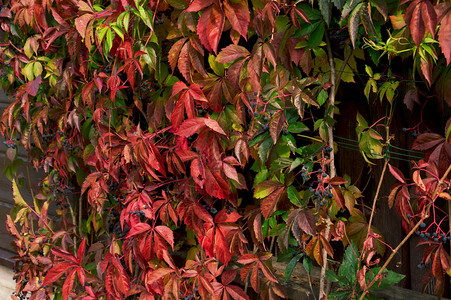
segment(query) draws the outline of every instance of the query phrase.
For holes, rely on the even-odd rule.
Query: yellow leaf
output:
[[[21,195],[16,182],[14,178],[12,181],[12,187],[13,197],[16,205],[20,207],[28,207],[27,203],[26,202]]]

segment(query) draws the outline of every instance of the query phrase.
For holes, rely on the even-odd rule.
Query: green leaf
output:
[[[279,236],[281,232],[285,229],[286,229],[286,224],[284,223],[280,223],[282,224],[278,224],[271,229],[269,235],[272,236]]]
[[[357,37],[359,22],[360,24],[360,13],[359,13],[363,5],[362,3],[359,3],[353,10],[349,17],[348,22],[348,28],[353,48],[355,48],[355,42]]]
[[[332,0],[333,3],[336,8],[340,11],[341,11],[346,1],[347,0]]]
[[[117,26],[116,25],[112,25],[113,30],[120,36],[123,41],[124,39],[124,34],[121,29]]]
[[[265,167],[255,176],[254,185],[255,186],[264,181],[268,179],[269,173],[268,169]]]
[[[288,263],[286,267],[285,274],[285,282],[289,282],[287,281],[290,279],[291,275],[292,274],[297,263],[301,257],[302,255],[302,253],[299,253],[291,259]]]
[[[43,68],[41,63],[39,62],[35,62],[33,65],[33,72],[35,77],[36,77],[42,74]]]
[[[373,290],[378,289],[382,289],[396,284],[400,281],[405,277],[405,275],[397,273],[393,271],[387,269],[382,272],[382,280],[378,280],[371,288]],[[374,279],[374,278],[379,271],[381,267],[371,268],[371,272],[367,272],[365,278],[366,276],[366,281],[369,282]]]
[[[297,123],[291,124],[287,127],[288,132],[293,133],[300,133],[306,131],[310,130],[309,129],[304,123],[300,122],[295,122]]]
[[[273,141],[272,138],[266,138],[259,147],[258,152],[259,157],[263,163],[267,161],[269,153],[273,145]]]
[[[128,30],[130,19],[130,13],[127,11],[124,16],[122,23],[123,23],[123,26],[126,32],[128,32]]]
[[[319,24],[311,34],[308,40],[309,46],[311,49],[314,48],[319,47],[322,42],[325,30],[324,22],[319,22]]]
[[[12,179],[12,183],[13,197],[16,205],[20,207],[28,207],[27,203],[25,201],[21,195],[16,182],[15,179]]]
[[[220,63],[216,62],[216,57],[210,54],[209,55],[208,60],[209,64],[213,71],[216,75],[221,77],[224,76],[224,65]]]
[[[319,0],[319,5],[322,16],[328,26],[329,26],[331,20],[331,16],[332,6],[331,0]]]
[[[167,3],[177,9],[183,10],[187,8],[188,6],[186,2],[187,1],[179,0],[166,0]]]
[[[358,258],[360,255],[357,247],[351,240],[351,245],[350,245],[346,248],[342,263],[339,269],[338,274],[339,277],[345,279],[348,283],[352,283],[355,281],[357,270],[358,262]]]
[[[150,31],[154,31],[153,25],[152,23],[153,15],[151,11],[148,11],[143,8],[145,7],[140,6],[138,7],[139,13],[139,15],[145,24],[146,25],[152,30]]]
[[[109,28],[106,26],[101,29],[100,30],[97,34],[98,42],[101,44]]]
[[[291,203],[292,203],[297,206],[300,206],[302,201],[299,195],[299,193],[295,187],[291,185],[287,189],[288,197]]]
[[[321,90],[317,97],[317,101],[320,106],[321,106],[327,101],[328,97],[328,93],[323,89],[324,90]]]
[[[304,256],[303,261],[303,266],[307,273],[310,273],[312,269],[312,261],[310,257],[308,256]]]
[[[350,290],[345,290],[343,291],[338,291],[331,293],[328,297],[329,299],[334,300],[344,300],[349,299],[349,297],[352,291]]]
[[[329,281],[334,282],[338,282],[339,280],[338,276],[333,271],[329,269],[326,270],[326,275],[329,280]]]
[[[370,66],[366,65],[365,66],[365,70],[367,74],[371,77],[373,77],[373,72]]]
[[[111,51],[113,44],[114,35],[115,35],[111,28],[108,28],[107,32],[106,33],[106,41],[105,45],[106,45],[107,52]],[[108,53],[104,53],[105,55],[106,57]]]
[[[265,220],[262,225],[262,234],[264,237],[268,237],[269,227],[269,220]]]

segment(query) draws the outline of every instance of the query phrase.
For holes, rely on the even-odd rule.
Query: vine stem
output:
[[[331,87],[328,104],[326,110],[326,114],[329,114],[329,117],[333,119],[334,113],[335,99],[337,84],[340,80],[341,76],[348,61],[352,53],[352,49],[347,53],[338,74],[336,74],[335,64],[330,40],[327,31],[325,35],[326,41],[326,45],[330,70],[330,76]],[[326,290],[325,288],[326,280],[326,271],[328,267],[327,252],[324,247],[322,250],[322,255],[323,259],[320,276],[320,281],[319,298],[321,299],[323,295],[327,297],[330,288],[329,284]],[[329,153],[330,163],[329,167],[330,169],[330,178],[336,177],[336,169],[334,157],[334,149]],[[326,123],[328,130],[328,141],[329,147],[334,148],[333,126]],[[331,226],[330,213],[330,208],[326,217],[325,239],[329,238]]]
[[[367,286],[359,298],[359,300],[363,300],[366,295],[369,291],[369,290],[376,282],[391,261],[399,250],[409,239],[418,228],[423,221],[428,215],[430,207],[433,203],[433,201],[430,202],[424,212],[422,217],[410,231],[397,247],[393,251],[379,271],[373,279]],[[438,194],[439,194],[440,188],[444,182],[451,171],[451,164],[442,177],[439,181],[433,195],[432,199],[435,199]]]
[[[365,240],[365,241],[368,239],[371,229],[373,219],[375,212],[377,199],[378,199],[382,183],[385,176],[385,174],[388,164],[388,159],[385,159],[385,161],[382,172],[380,176],[379,181],[375,195],[373,199],[373,202],[371,210],[370,218],[368,224],[367,234]],[[357,270],[360,270],[362,260],[364,259],[364,252],[362,248],[362,251],[360,255],[360,257],[358,257],[358,265]],[[357,278],[355,279],[353,290],[355,291],[356,287],[358,283]]]

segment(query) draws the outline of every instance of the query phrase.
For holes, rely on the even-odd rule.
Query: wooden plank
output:
[[[315,266],[311,270],[310,279],[312,286],[311,290],[307,273],[300,262],[294,267],[294,269],[290,279],[284,286],[288,299],[307,300],[318,299],[319,290],[320,268]],[[387,288],[373,291],[371,293],[383,299],[392,300],[418,299],[427,300],[437,300],[436,296],[426,294],[396,286],[392,286]],[[276,261],[276,258],[273,257],[271,262],[275,272],[275,274],[281,283],[284,282],[284,275],[286,267],[286,263],[281,263]],[[339,286],[332,285],[332,291],[336,290]],[[451,300],[446,298],[442,298],[442,300]]]

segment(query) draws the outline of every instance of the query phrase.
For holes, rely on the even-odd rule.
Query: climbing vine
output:
[[[440,200],[450,200],[451,124],[447,122],[444,135],[430,132],[421,133],[422,123],[402,131],[412,131],[416,138],[411,151],[414,165],[411,182],[391,163],[395,150],[392,122],[403,101],[410,111],[422,111],[426,102],[438,102],[445,113],[451,104],[450,86],[451,37],[451,7],[448,2],[371,0],[323,1],[166,0],[134,1],[11,0],[1,3],[0,26],[6,36],[0,48],[1,84],[11,101],[1,117],[0,130],[6,140],[8,162],[3,174],[11,180],[15,205],[7,220],[7,229],[14,236],[16,299],[31,295],[32,299],[160,299],[249,299],[258,294],[267,299],[286,298],[282,280],[289,280],[296,264],[301,261],[309,273],[314,263],[323,268],[319,294],[335,299],[364,298],[374,289],[398,283],[404,276],[385,270],[390,260],[413,233],[421,236],[426,247],[420,267],[432,266],[427,279],[436,278],[436,294],[442,295],[446,273],[451,274],[447,244],[451,236]],[[383,104],[387,113],[374,122],[359,112],[353,117],[356,134],[355,144],[336,136],[333,129],[340,113],[340,84],[361,85],[361,95],[368,100],[368,106]],[[408,237],[397,247],[388,249],[381,232],[372,224],[373,218],[384,218],[374,211],[386,169],[398,180],[387,200],[397,210]],[[348,147],[359,151],[369,166],[385,161],[376,196],[371,204],[354,179],[336,169],[335,154]],[[24,199],[19,192],[32,184],[18,172],[24,162],[18,157],[18,145],[28,151],[28,163],[45,175],[37,186],[31,186],[33,199]],[[287,262],[285,278],[277,277],[270,262],[274,259]],[[412,68],[399,75],[393,66],[404,59]],[[329,269],[329,262],[343,259],[337,274]],[[339,282],[339,288],[331,294],[326,281]]]

